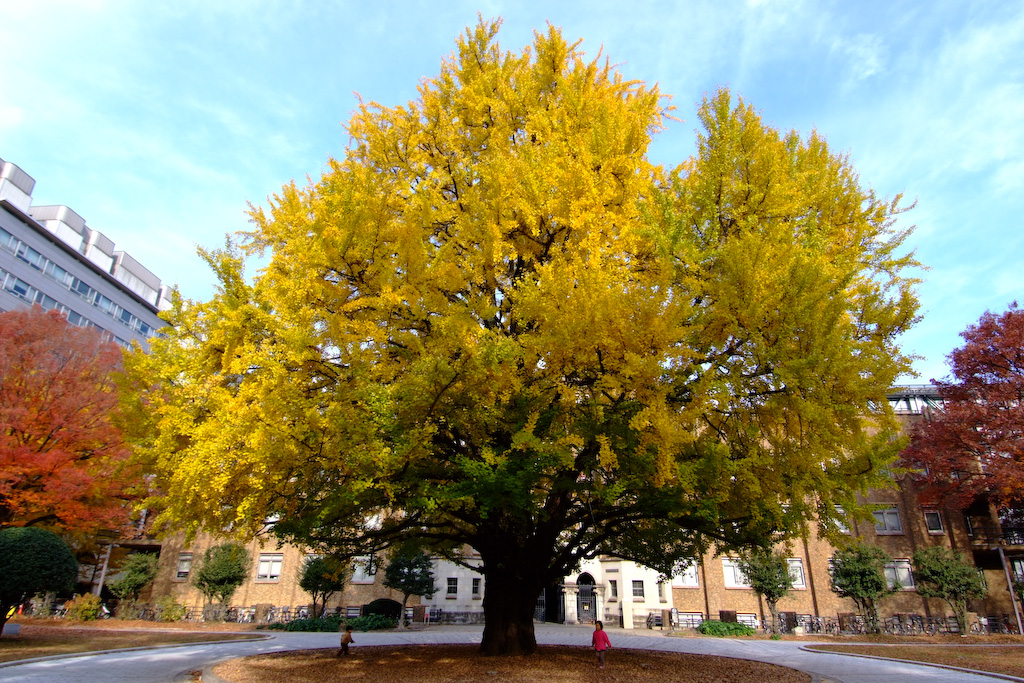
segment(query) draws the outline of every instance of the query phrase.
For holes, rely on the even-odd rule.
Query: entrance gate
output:
[[[579,623],[588,624],[592,624],[596,621],[597,600],[595,588],[595,581],[589,573],[584,573],[578,578],[577,585],[577,618]]]

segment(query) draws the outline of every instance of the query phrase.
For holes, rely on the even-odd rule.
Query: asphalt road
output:
[[[100,683],[166,683],[191,680],[189,672],[206,669],[224,660],[259,653],[337,647],[338,635],[331,633],[296,633],[273,632],[267,640],[181,646],[48,659],[0,665],[0,681]],[[655,631],[608,629],[615,647],[714,655],[761,661],[797,669],[811,674],[816,683],[991,683],[998,677],[913,664],[803,651],[801,647],[811,642],[752,640],[725,638],[672,638]],[[357,646],[373,645],[479,643],[482,631],[480,626],[437,626],[426,630],[405,632],[374,632],[357,634]],[[540,644],[590,646],[590,627],[537,625],[537,639]]]

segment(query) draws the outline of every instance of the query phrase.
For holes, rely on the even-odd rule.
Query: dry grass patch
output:
[[[1024,645],[1016,644],[985,644],[960,642],[955,644],[929,644],[831,645],[815,646],[810,649],[817,651],[838,652],[908,660],[912,661],[958,667],[1024,678]]]
[[[0,662],[111,649],[206,642],[220,640],[244,639],[259,637],[254,634],[234,633],[220,633],[184,630],[159,630],[155,628],[132,630],[127,625],[117,624],[115,628],[79,627],[72,625],[39,625],[22,623],[20,634],[16,636],[6,635],[0,638]]]
[[[758,662],[708,656],[619,649],[612,649],[608,654],[606,670],[598,670],[594,652],[589,648],[562,646],[541,646],[535,655],[524,657],[485,657],[479,654],[475,645],[424,645],[420,646],[397,646],[353,647],[351,656],[336,659],[334,650],[315,650],[262,655],[233,660],[217,666],[213,673],[232,683],[294,683],[310,681],[372,681],[376,683],[427,683],[443,681],[533,683],[538,681],[556,683],[590,683],[597,681],[659,682],[684,680],[701,683],[763,683],[766,679],[776,683],[809,683],[811,676],[794,670]]]

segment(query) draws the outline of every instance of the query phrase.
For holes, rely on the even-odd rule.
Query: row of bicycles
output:
[[[765,634],[790,633],[794,626],[801,626],[806,634],[837,635],[842,633],[855,634],[863,634],[873,632],[868,623],[861,615],[851,615],[836,619],[806,615],[799,615],[795,621],[780,620],[779,624],[773,625],[767,619],[763,627]],[[881,621],[878,625],[881,632],[890,635],[905,636],[947,634],[960,634],[961,630],[955,618],[951,617],[935,618],[922,616],[917,614],[898,614]],[[1002,634],[1018,634],[1016,625],[1009,615],[980,617],[970,621],[968,625],[968,633],[975,635]]]
[[[770,620],[765,620],[763,627],[764,632],[769,635],[791,633],[795,626],[803,627],[805,634],[834,635],[839,635],[841,631],[840,623],[834,619],[809,615],[799,615],[795,622],[790,622],[785,619],[780,619],[778,623],[773,625]]]
[[[274,623],[286,623],[296,619],[308,619],[312,613],[311,607],[303,605],[298,607],[262,605],[247,607],[229,606],[225,608],[217,605],[208,605],[204,607],[196,607],[186,610],[182,620],[189,621],[202,621],[267,624]],[[160,608],[152,608],[145,606],[138,618],[152,620],[160,620]]]
[[[927,618],[914,614],[894,615],[882,622],[882,631],[890,635],[916,635],[961,634],[961,629],[956,619],[951,617],[943,618]],[[974,635],[1007,634],[1017,634],[1016,625],[1008,615],[998,616],[979,617],[969,621],[967,627],[968,633]]]

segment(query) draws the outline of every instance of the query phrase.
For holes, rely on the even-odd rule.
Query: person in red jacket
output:
[[[605,651],[611,647],[610,641],[608,635],[604,630],[602,621],[596,621],[596,627],[592,637],[592,644],[595,649],[600,670],[605,668]]]

